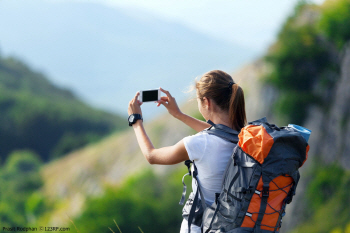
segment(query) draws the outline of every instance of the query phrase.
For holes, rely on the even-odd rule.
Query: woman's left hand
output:
[[[143,103],[138,100],[138,97],[140,93],[138,91],[135,96],[129,103],[128,109],[128,113],[129,115],[134,114],[140,114],[142,115],[141,107],[140,107],[142,104]]]

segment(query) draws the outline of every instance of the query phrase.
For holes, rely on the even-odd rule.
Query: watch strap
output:
[[[137,120],[143,120],[142,116],[140,115],[142,114],[131,114],[128,119],[129,123],[129,126],[131,126],[135,123],[136,123]],[[133,121],[130,121],[130,116],[134,115],[132,116],[134,116]]]

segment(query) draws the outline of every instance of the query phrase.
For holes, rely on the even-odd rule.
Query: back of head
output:
[[[214,70],[206,73],[196,83],[196,88],[198,96],[202,102],[204,97],[208,98],[214,101],[219,108],[223,111],[227,111],[229,114],[230,121],[232,125],[238,130],[239,130],[245,126],[247,121],[246,120],[245,106],[244,95],[243,89],[237,84],[235,84],[231,76],[225,72],[218,70]]]

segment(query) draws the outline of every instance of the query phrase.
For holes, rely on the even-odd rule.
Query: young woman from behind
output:
[[[158,148],[154,147],[145,130],[142,121],[138,120],[132,125],[136,135],[138,143],[144,156],[150,164],[160,164],[167,165],[176,164],[187,160],[191,160],[195,162],[198,172],[198,177],[201,189],[204,197],[200,197],[210,206],[215,200],[215,193],[219,193],[221,189],[222,176],[233,150],[236,145],[217,136],[209,134],[203,130],[211,126],[206,122],[191,117],[181,112],[174,98],[168,91],[161,89],[167,95],[162,97],[158,104],[165,106],[170,114],[198,132],[197,134],[185,137],[173,146]],[[210,120],[215,124],[220,124],[228,127],[238,132],[246,125],[246,119],[244,95],[242,88],[234,82],[230,75],[220,70],[213,70],[203,75],[195,84],[196,92],[197,96],[198,108],[205,120]],[[134,114],[142,114],[141,108],[141,104],[137,99],[139,94],[138,92],[129,104],[128,111],[129,115]],[[188,233],[188,224],[185,218],[182,223],[180,233]],[[191,224],[191,233],[201,233],[200,226]],[[192,189],[196,191],[196,182],[192,182]]]

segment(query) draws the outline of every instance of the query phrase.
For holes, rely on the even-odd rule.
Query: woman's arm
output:
[[[175,117],[174,115],[174,117],[181,121],[196,131],[199,132],[211,126],[211,125],[205,122],[192,117],[181,112],[180,114]]]
[[[181,121],[196,131],[199,132],[211,126],[211,125],[205,122],[192,117],[183,113],[182,113],[177,104],[174,97],[172,97],[170,93],[164,89],[160,88],[161,91],[167,95],[166,97],[161,97],[161,100],[159,101],[157,107],[161,104],[165,106],[170,114],[174,117]]]
[[[160,149],[155,149],[152,143],[146,133],[141,120],[138,120],[133,126],[137,139],[139,145],[143,154],[147,160],[151,164],[160,164],[167,165],[176,164],[184,161],[189,159],[187,152],[185,148],[183,140],[180,141],[176,144],[172,146],[159,148]]]
[[[143,123],[140,119],[133,124],[133,128],[135,132],[137,139],[139,145],[143,154],[147,160],[151,164],[174,164],[182,162],[189,159],[186,149],[182,140],[176,144],[172,146],[155,149],[152,143],[147,135],[143,126]],[[142,114],[141,108],[141,104],[138,100],[139,93],[137,93],[133,99],[129,103],[128,111],[129,115],[132,114]]]

